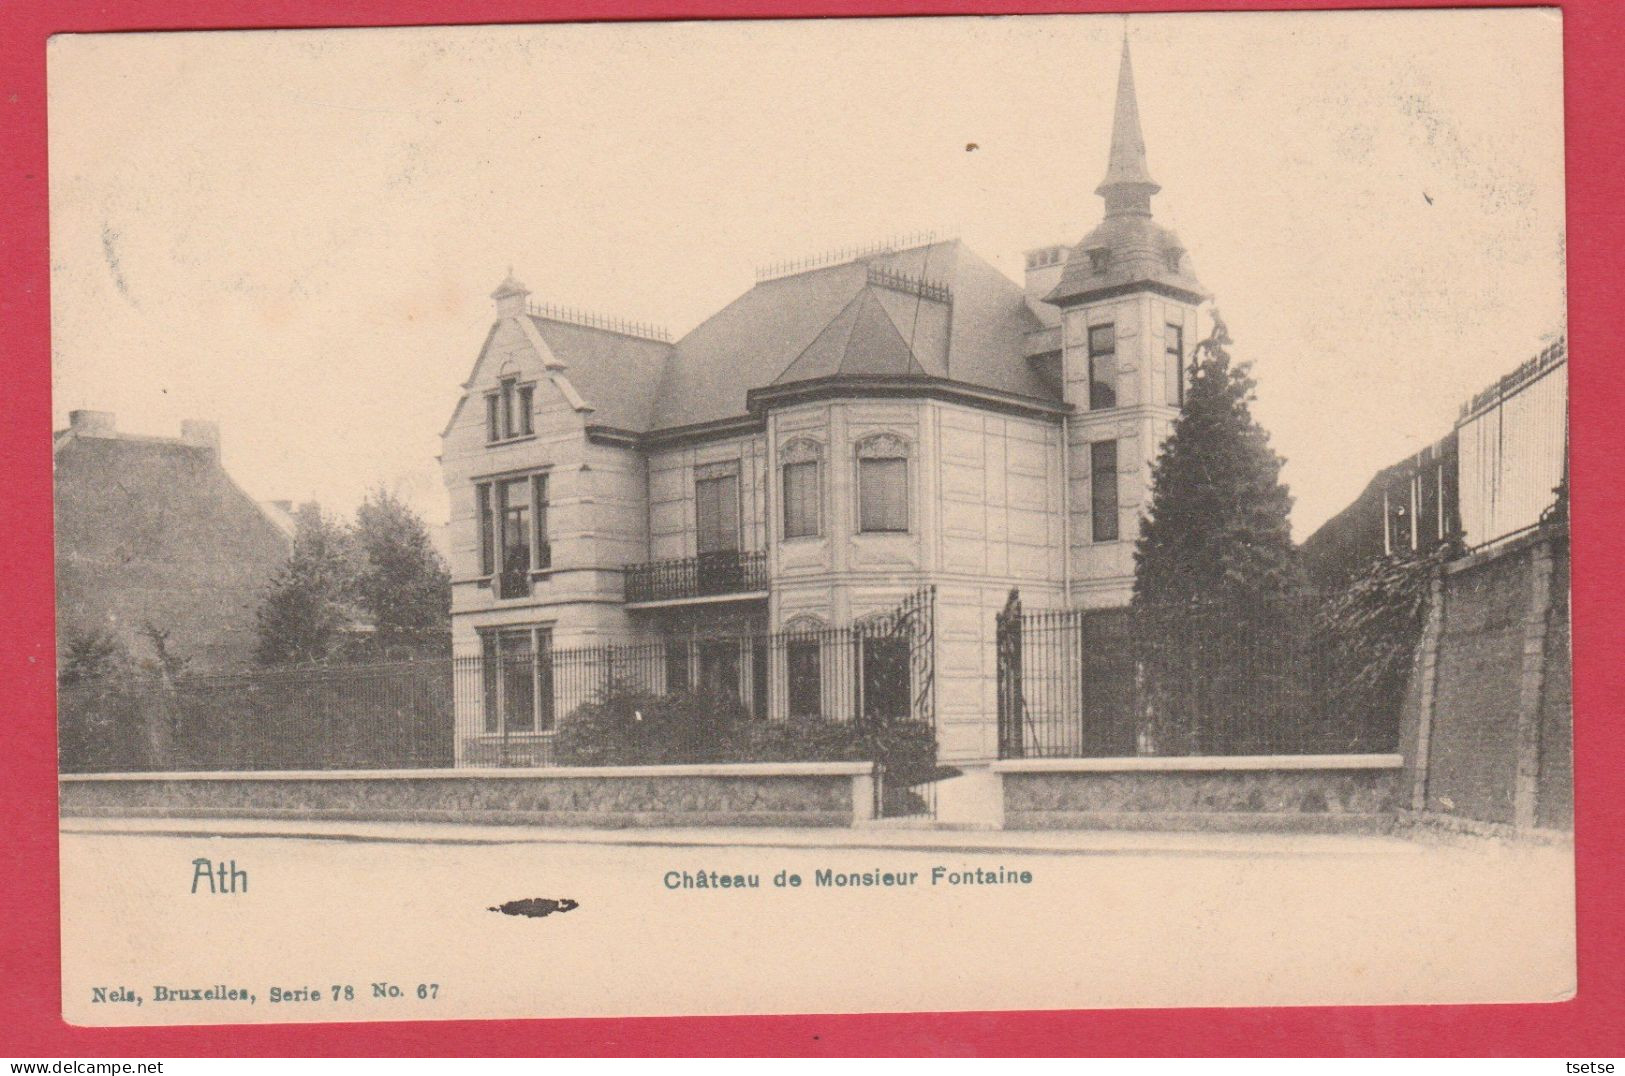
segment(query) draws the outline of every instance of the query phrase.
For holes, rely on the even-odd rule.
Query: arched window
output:
[[[780,450],[781,472],[781,493],[783,505],[783,535],[785,539],[815,537],[821,534],[821,509],[822,505],[821,476],[822,447],[816,442],[805,439],[796,439],[785,444]]]
[[[909,443],[895,435],[882,433],[867,438],[857,444],[858,494],[858,530],[863,533],[906,533],[909,529]]]

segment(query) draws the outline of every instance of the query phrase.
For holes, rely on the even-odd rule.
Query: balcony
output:
[[[734,599],[746,596],[765,596],[768,585],[766,559],[764,552],[723,551],[700,554],[696,556],[628,566],[625,573],[625,599],[628,604],[678,603],[710,599]]]

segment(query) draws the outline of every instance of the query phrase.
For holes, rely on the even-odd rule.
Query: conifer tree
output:
[[[356,620],[357,547],[349,528],[312,502],[300,505],[295,514],[295,534],[290,557],[271,583],[257,615],[258,639],[256,659],[263,664],[286,664],[323,661],[341,644],[343,630]]]
[[[1193,349],[1185,404],[1154,466],[1150,507],[1136,546],[1135,605],[1156,605],[1185,602],[1244,603],[1291,592],[1301,585],[1302,577],[1287,518],[1293,500],[1279,476],[1283,462],[1250,412],[1256,386],[1248,363],[1231,361],[1228,329],[1215,310],[1212,334]]]
[[[1135,549],[1136,650],[1142,685],[1142,733],[1154,753],[1262,753],[1289,748],[1301,726],[1304,689],[1297,657],[1308,637],[1292,600],[1304,581],[1289,528],[1290,493],[1280,480],[1282,461],[1250,412],[1256,386],[1247,363],[1232,362],[1227,327],[1215,311],[1213,332],[1193,351],[1184,407],[1153,469],[1150,506]]]
[[[354,533],[360,556],[359,575],[355,582],[358,605],[376,627],[381,644],[421,637],[426,633],[449,630],[450,578],[446,564],[432,545],[428,530],[422,519],[394,494],[381,488],[370,493],[357,511]]]

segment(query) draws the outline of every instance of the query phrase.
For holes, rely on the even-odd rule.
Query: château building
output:
[[[1024,283],[1014,282],[959,240],[907,241],[780,266],[683,337],[543,306],[511,273],[493,293],[496,316],[443,434],[442,465],[451,500],[454,647],[502,668],[541,667],[536,655],[621,644],[661,646],[664,685],[732,689],[764,717],[848,705],[825,686],[819,647],[769,649],[754,638],[862,623],[933,587],[935,716],[943,758],[971,762],[995,757],[994,616],[1016,586],[1030,608],[1125,605],[1132,593],[1134,544],[1157,451],[1177,416],[1204,291],[1178,238],[1153,218],[1153,195],[1127,43],[1123,46],[1104,178],[1097,188],[1105,214],[1082,240],[1029,251]],[[460,703],[459,724],[487,736],[544,736],[563,713],[550,671],[523,682],[492,674]],[[907,707],[908,687],[858,657],[855,690],[866,708]]]

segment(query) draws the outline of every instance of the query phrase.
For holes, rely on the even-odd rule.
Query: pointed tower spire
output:
[[[1125,26],[1107,174],[1095,192],[1105,200],[1107,216],[1150,213],[1150,197],[1161,188],[1150,176],[1146,158],[1146,151],[1138,113],[1129,43]]]

